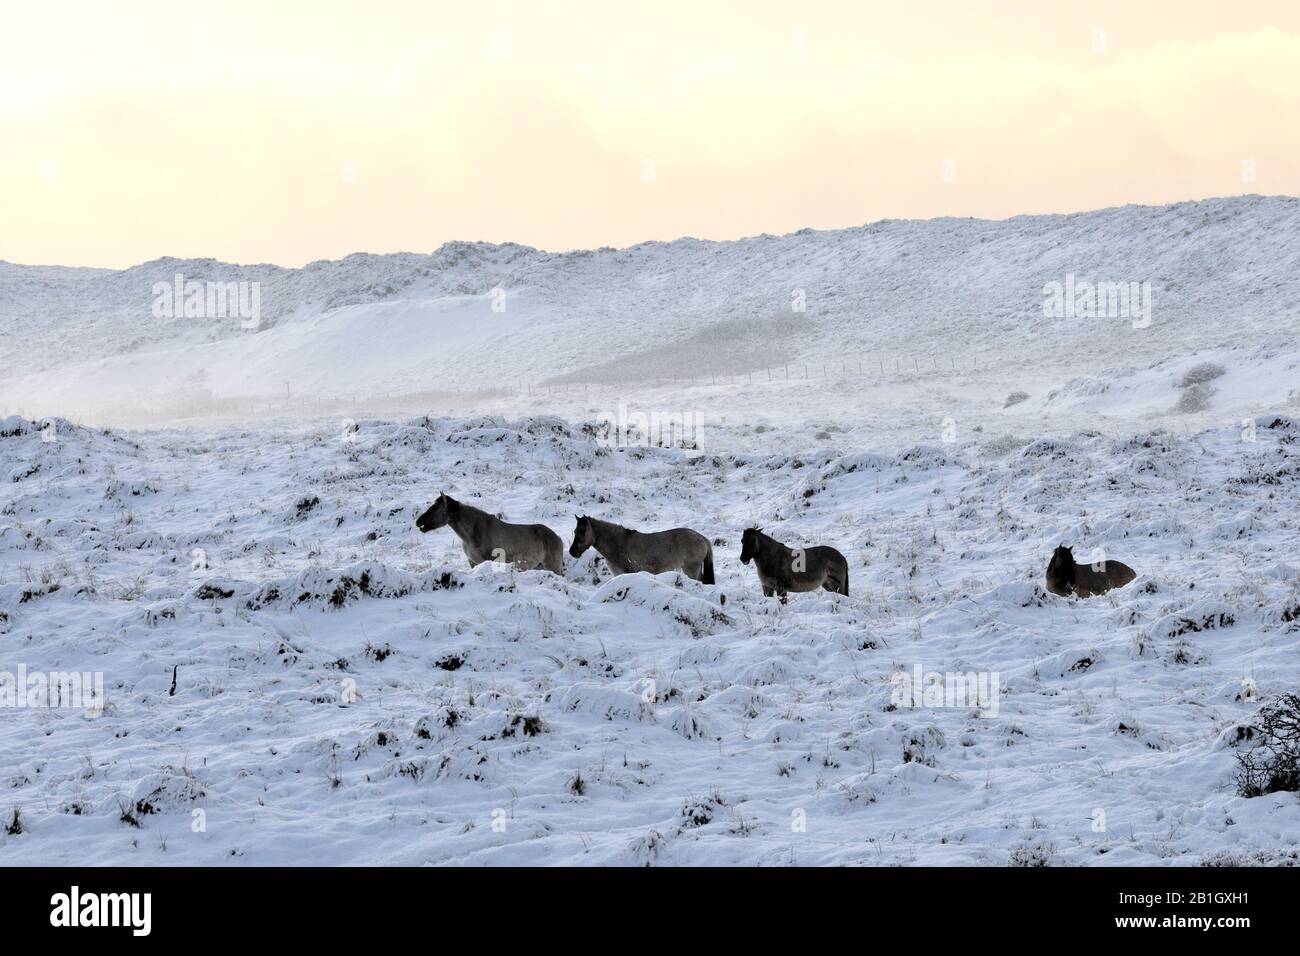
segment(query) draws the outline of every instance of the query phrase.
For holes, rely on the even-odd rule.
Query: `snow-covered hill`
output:
[[[796,368],[919,372],[985,367],[1063,385],[1072,378],[1140,371],[1155,361],[1266,344],[1293,351],[1300,326],[1300,199],[1252,196],[1005,220],[884,221],[853,229],[717,242],[692,240],[556,254],[513,245],[449,243],[432,254],[360,255],[294,269],[164,259],[119,272],[0,264],[0,412],[64,414],[87,421],[131,420],[147,409],[159,420],[247,398],[290,395],[307,400],[500,391],[547,383],[599,383],[635,390],[651,382]],[[152,313],[154,283],[170,283],[178,273],[195,282],[260,282],[262,327],[243,330],[237,318],[158,319]],[[1079,282],[1149,283],[1150,327],[1117,317],[1046,318],[1044,287],[1072,276]],[[1266,376],[1272,401],[1286,400],[1285,383]]]

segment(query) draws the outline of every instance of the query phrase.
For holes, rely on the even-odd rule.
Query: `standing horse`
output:
[[[848,564],[844,556],[837,550],[828,546],[794,549],[789,548],[763,533],[760,528],[749,528],[743,532],[741,560],[746,565],[753,559],[764,596],[778,595],[782,603],[786,603],[788,592],[807,592],[821,587],[833,593],[848,595]]]
[[[1104,593],[1112,588],[1125,586],[1136,578],[1136,572],[1122,562],[1104,559],[1094,564],[1076,564],[1070,548],[1063,545],[1055,549],[1046,570],[1046,589],[1055,595],[1068,596],[1072,593],[1084,598]]]
[[[711,545],[707,538],[695,531],[685,528],[646,533],[585,516],[578,516],[569,554],[576,558],[593,546],[606,561],[615,575],[644,571],[654,574],[679,569],[688,576],[705,584],[715,584]]]
[[[416,519],[416,527],[423,533],[449,525],[460,539],[472,568],[486,561],[508,562],[519,570],[544,569],[563,576],[563,547],[561,539],[548,527],[538,524],[510,524],[474,507],[461,503],[441,493],[438,500]]]

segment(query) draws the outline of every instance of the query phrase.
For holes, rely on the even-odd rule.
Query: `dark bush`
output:
[[[1280,791],[1295,792],[1300,790],[1300,694],[1284,694],[1271,699],[1262,706],[1252,722],[1258,742],[1254,747],[1238,754],[1239,769],[1237,777],[1237,791],[1243,797],[1252,797]]]

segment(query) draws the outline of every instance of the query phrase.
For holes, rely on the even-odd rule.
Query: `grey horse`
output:
[[[568,553],[576,558],[592,546],[605,559],[614,575],[644,571],[654,574],[679,569],[688,576],[705,584],[715,584],[711,544],[706,537],[693,530],[684,528],[645,533],[594,518],[579,516],[576,520],[574,538]]]
[[[844,556],[836,549],[826,546],[818,546],[805,549],[791,549],[765,534],[758,528],[749,528],[743,532],[741,560],[744,564],[754,561],[764,596],[779,595],[781,602],[786,603],[788,592],[805,592],[815,590],[820,587],[834,593],[849,595],[848,564]]]
[[[1076,564],[1071,548],[1063,545],[1056,548],[1046,570],[1046,587],[1051,593],[1063,596],[1073,594],[1085,598],[1104,593],[1115,587],[1122,587],[1133,581],[1137,574],[1133,569],[1119,561],[1103,560],[1094,564]]]
[[[549,528],[540,524],[511,524],[472,506],[459,502],[441,493],[435,503],[417,518],[416,526],[422,534],[449,525],[460,539],[472,567],[487,561],[509,562],[518,570],[546,569],[560,576],[564,573],[562,540]]]

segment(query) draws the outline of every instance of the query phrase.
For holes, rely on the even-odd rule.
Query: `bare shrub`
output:
[[[1198,383],[1187,386],[1175,407],[1175,411],[1184,414],[1204,411],[1209,405],[1209,399],[1217,390],[1203,383]]]
[[[1183,375],[1176,384],[1180,388],[1188,388],[1198,385],[1202,385],[1220,377],[1226,373],[1224,366],[1211,362],[1202,362],[1186,370]]]
[[[1257,732],[1257,744],[1252,749],[1238,753],[1237,791],[1242,797],[1252,797],[1280,791],[1293,792],[1300,791],[1300,694],[1287,694],[1274,697],[1260,707],[1251,725]]]

